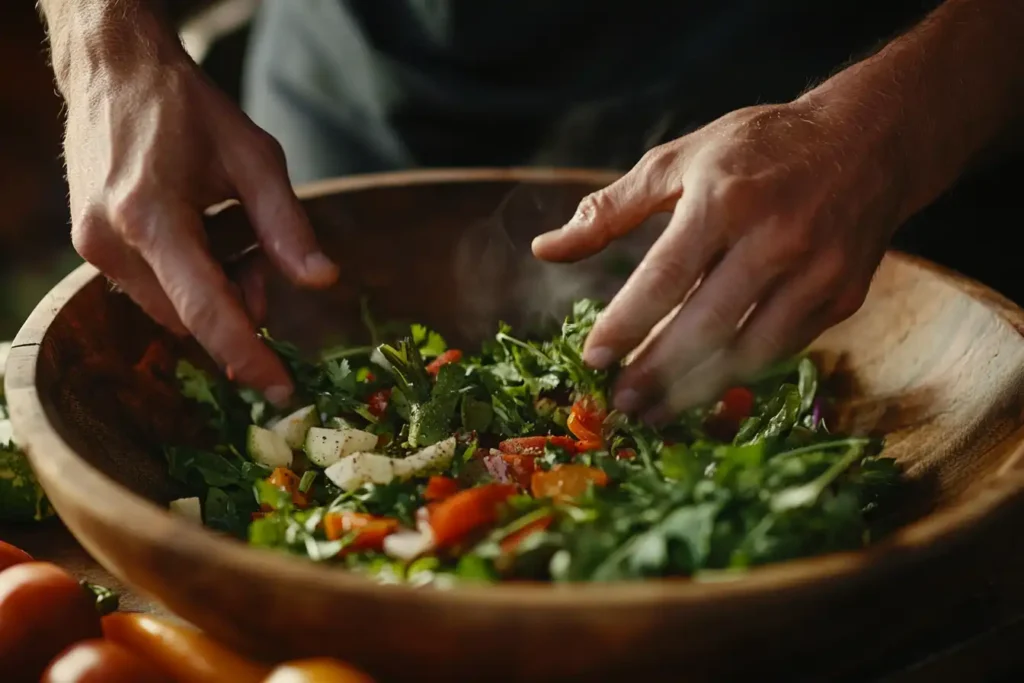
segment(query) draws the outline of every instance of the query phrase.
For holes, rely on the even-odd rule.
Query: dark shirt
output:
[[[305,129],[283,134],[286,148],[294,137],[323,136],[325,145],[294,144],[316,157],[338,155],[336,161],[294,159],[293,172],[303,180],[322,175],[423,166],[550,164],[628,168],[648,148],[682,134],[740,106],[790,100],[852,59],[860,58],[922,17],[937,1],[911,0],[267,0],[262,10],[247,87],[249,108],[257,121],[279,136],[284,129]]]

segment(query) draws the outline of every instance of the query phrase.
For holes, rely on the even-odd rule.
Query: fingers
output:
[[[683,197],[667,227],[640,264],[598,319],[585,344],[584,359],[592,367],[603,368],[622,358],[642,342],[654,326],[680,303],[724,246],[722,234],[711,221],[715,219],[709,212],[705,193],[696,193]]]
[[[329,286],[338,276],[338,268],[321,250],[306,214],[295,194],[288,179],[284,157],[279,145],[270,136],[259,138],[260,144],[246,154],[238,155],[237,165],[229,170],[241,202],[265,252],[277,268],[298,284],[317,288]]]
[[[625,175],[610,185],[584,198],[580,203],[574,216],[562,229],[543,234],[534,239],[532,246],[535,256],[543,260],[561,262],[579,260],[599,252],[611,242],[628,233],[654,213],[669,210],[680,195],[682,184],[676,169],[681,161],[681,156],[668,154],[660,147],[649,152]]]
[[[720,264],[709,273],[671,320],[623,371],[617,384],[615,395],[615,408],[625,412],[636,411],[658,398],[664,387],[672,378],[684,376],[711,354],[732,341],[743,318],[757,302],[765,296],[787,265],[781,259],[771,259],[767,255],[773,253],[774,233],[761,228],[748,233],[726,255]]]
[[[266,273],[267,263],[259,254],[244,261],[240,266],[236,275],[233,279],[237,282],[245,305],[253,322],[258,325],[262,323],[266,316]]]
[[[240,299],[233,291],[234,286],[206,249],[199,215],[187,206],[181,205],[150,212],[146,221],[121,228],[129,244],[136,248],[149,265],[185,326],[221,366],[230,365],[238,381],[263,392],[270,401],[280,404],[287,400],[293,388],[288,374],[278,358],[258,338]]]
[[[732,343],[722,346],[685,374],[674,376],[662,395],[644,417],[657,422],[688,408],[712,400],[732,383],[743,381],[767,365],[805,348],[824,331],[852,314],[862,304],[871,274],[837,285],[842,272],[835,259],[821,258],[812,263],[807,271],[788,280],[755,308]]]
[[[176,335],[185,336],[188,332],[149,266],[136,252],[125,245],[112,230],[106,220],[96,215],[90,215],[74,226],[72,233],[72,242],[80,256],[102,271],[115,286],[130,297],[147,315]]]

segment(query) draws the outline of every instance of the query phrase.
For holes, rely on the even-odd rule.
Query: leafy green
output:
[[[0,448],[0,520],[20,522],[39,521],[51,517],[54,513],[24,454],[13,448]]]

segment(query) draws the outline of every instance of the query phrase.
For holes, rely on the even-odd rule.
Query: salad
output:
[[[608,408],[615,371],[595,371],[581,361],[582,346],[602,306],[580,299],[562,325],[537,339],[520,338],[505,324],[475,354],[448,347],[442,335],[419,324],[400,328],[385,343],[371,322],[372,346],[332,348],[313,360],[264,331],[261,338],[284,360],[295,378],[297,401],[290,412],[277,412],[258,395],[181,361],[175,371],[184,395],[201,406],[208,416],[210,448],[169,445],[164,449],[170,472],[191,494],[170,504],[174,511],[257,546],[342,566],[383,581],[442,586],[464,581],[608,581],[666,577],[723,578],[766,563],[862,547],[884,532],[886,505],[903,480],[895,460],[881,456],[882,441],[834,433],[828,426],[829,404],[819,393],[819,370],[809,356],[798,356],[767,370],[747,386],[731,387],[715,404],[691,410],[657,430]]]

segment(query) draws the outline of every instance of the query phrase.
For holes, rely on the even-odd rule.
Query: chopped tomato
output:
[[[464,490],[441,502],[431,511],[429,523],[438,546],[444,547],[456,544],[475,531],[493,524],[497,519],[500,506],[517,491],[516,486],[509,484],[486,484],[480,486]]]
[[[620,448],[616,453],[616,458],[623,460],[633,460],[637,454],[635,450],[631,448]],[[665,445],[668,445],[667,441]]]
[[[527,491],[530,489],[531,482],[531,478],[536,469],[535,456],[531,454],[513,453],[502,453],[501,457],[508,467],[514,479],[519,487]]]
[[[431,476],[428,481],[424,496],[427,501],[439,501],[452,496],[459,491],[459,487],[458,482],[453,478],[442,476]]]
[[[375,382],[376,378],[373,372],[368,371],[365,376],[365,382],[370,383]]]
[[[603,443],[599,440],[592,440],[590,441],[579,441],[577,444],[577,452],[582,453],[599,450],[603,447]]]
[[[705,427],[711,436],[724,441],[729,441],[734,437],[744,419],[751,415],[754,405],[754,395],[750,390],[744,387],[734,387],[727,390],[706,420]]]
[[[506,554],[514,553],[520,544],[528,537],[538,532],[545,530],[551,525],[553,518],[551,515],[546,515],[531,522],[505,537],[500,543],[501,551]]]
[[[232,382],[235,380],[235,374],[234,370],[232,366],[228,365],[225,369],[225,375],[228,380]]]
[[[290,469],[283,467],[279,467],[274,469],[267,482],[291,494],[292,502],[296,507],[303,508],[308,507],[310,502],[308,494],[300,491],[299,488],[300,479],[298,475]]]
[[[566,424],[568,430],[583,442],[603,442],[601,434],[603,423],[607,416],[606,412],[592,396],[583,396],[574,403]]]
[[[574,464],[557,465],[548,471],[538,471],[533,474],[531,484],[532,494],[537,498],[550,498],[558,500],[567,500],[575,498],[586,492],[588,486],[591,482],[596,486],[605,486],[608,482],[608,476],[604,471],[597,468]]]
[[[436,376],[442,367],[451,363],[459,362],[462,358],[462,351],[457,349],[449,349],[438,356],[426,366],[426,371],[432,376]]]
[[[325,534],[329,540],[337,540],[355,532],[354,540],[345,548],[349,550],[383,550],[384,539],[398,529],[399,523],[397,519],[382,517],[346,511],[326,514],[323,523]]]
[[[392,391],[391,389],[382,389],[372,393],[367,400],[369,412],[375,417],[381,417],[386,411],[388,406]]]
[[[548,436],[519,437],[501,441],[498,446],[498,450],[507,454],[519,454],[537,456],[544,455],[545,446],[549,443],[554,446],[566,449],[571,453],[575,453],[577,449],[577,444],[572,438],[565,436]]]

